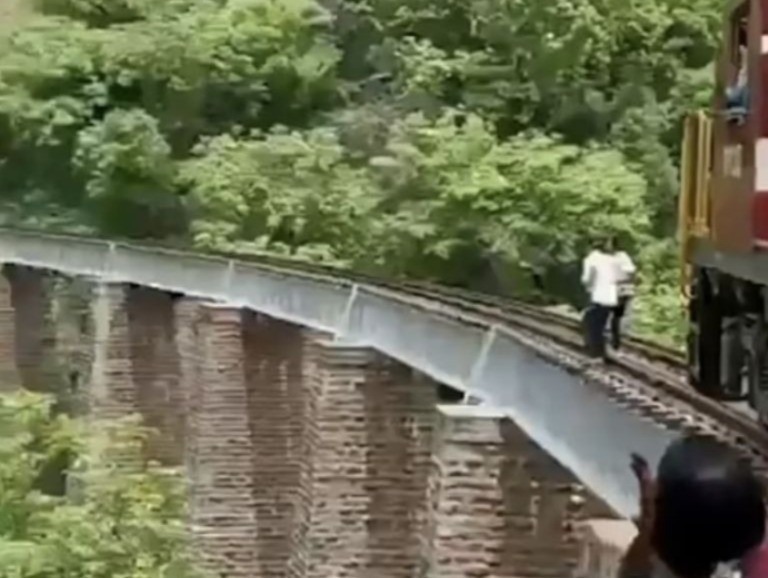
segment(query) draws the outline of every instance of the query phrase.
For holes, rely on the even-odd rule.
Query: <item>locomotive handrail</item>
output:
[[[681,150],[680,189],[678,203],[678,236],[680,259],[680,270],[679,287],[681,295],[686,299],[690,298],[689,288],[690,274],[689,256],[690,234],[690,212],[693,153],[692,149],[693,133],[695,129],[693,117],[689,115],[684,120],[684,129]]]
[[[680,245],[680,292],[686,300],[691,299],[689,293],[691,270],[690,262],[691,254],[691,243],[693,238],[706,237],[709,233],[710,211],[710,199],[712,144],[712,121],[706,112],[698,111],[688,115],[684,121],[678,214],[678,238]]]
[[[709,235],[710,209],[711,163],[712,151],[712,120],[705,112],[701,111],[697,114],[699,127],[697,143],[697,173],[697,181],[696,198],[693,231],[693,236],[702,237]]]

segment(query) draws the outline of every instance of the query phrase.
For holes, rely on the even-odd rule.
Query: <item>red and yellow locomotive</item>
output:
[[[723,46],[716,64],[716,88],[711,111],[693,113],[686,118],[682,163],[679,228],[683,264],[683,283],[689,303],[690,331],[688,347],[691,383],[702,393],[722,399],[746,397],[763,422],[768,424],[768,0],[741,0],[730,7],[727,14]]]

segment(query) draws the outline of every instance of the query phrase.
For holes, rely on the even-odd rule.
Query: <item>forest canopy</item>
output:
[[[195,247],[252,252],[267,251],[384,274],[425,278],[489,291],[525,293],[534,279],[551,297],[576,305],[583,296],[575,280],[580,259],[599,233],[615,232],[642,267],[636,326],[647,332],[678,331],[674,219],[681,120],[684,112],[708,103],[722,0],[545,0],[13,0],[0,33],[0,215],[6,222],[119,237],[192,243]]]

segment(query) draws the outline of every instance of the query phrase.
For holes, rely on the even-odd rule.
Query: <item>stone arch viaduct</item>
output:
[[[588,517],[633,513],[634,487],[627,468],[627,453],[638,450],[656,460],[670,435],[618,409],[570,375],[539,360],[500,327],[438,303],[381,286],[250,262],[86,239],[0,230],[0,384],[53,393],[67,391],[73,410],[108,419],[138,412],[158,433],[148,449],[155,460],[185,469],[189,487],[190,529],[203,563],[218,576],[237,578],[391,578],[489,576],[560,578],[573,575],[579,552],[577,524]]]

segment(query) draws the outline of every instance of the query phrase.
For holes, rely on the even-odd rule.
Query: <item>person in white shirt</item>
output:
[[[602,244],[602,248],[593,250],[583,261],[582,276],[581,281],[589,293],[590,303],[585,311],[583,320],[585,329],[586,347],[588,355],[594,359],[605,358],[606,354],[605,345],[605,333],[606,325],[613,309],[619,305],[619,285],[623,275],[621,262],[614,249],[615,243],[613,237],[605,239]]]
[[[634,285],[633,280],[636,270],[636,266],[626,252],[619,250],[615,254],[616,259],[619,270],[618,301],[617,305],[612,309],[610,317],[610,325],[612,342],[612,346],[615,350],[619,350],[621,346],[621,338],[622,322],[634,293]],[[618,241],[614,238],[613,243],[613,248],[619,249]]]

